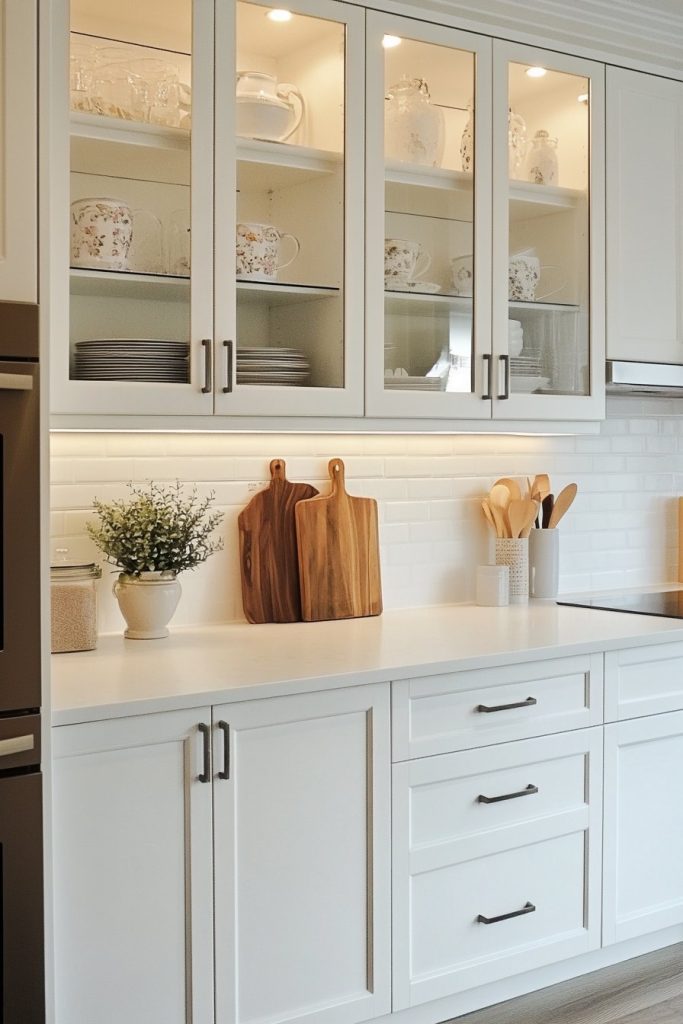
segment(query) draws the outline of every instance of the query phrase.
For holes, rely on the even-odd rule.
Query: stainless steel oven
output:
[[[0,1024],[44,1024],[42,784],[40,738],[41,674],[40,598],[40,429],[37,307],[25,304],[0,303]]]

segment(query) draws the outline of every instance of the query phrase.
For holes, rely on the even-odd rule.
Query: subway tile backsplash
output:
[[[497,476],[524,477],[547,471],[556,490],[574,480],[579,484],[579,496],[561,527],[561,588],[562,592],[656,584],[677,578],[676,494],[683,491],[683,419],[675,402],[610,401],[609,416],[598,436],[493,436],[305,435],[56,433],[52,435],[51,548],[68,547],[74,560],[101,560],[85,531],[93,497],[108,499],[127,495],[126,481],[195,481],[202,493],[213,492],[225,517],[221,528],[225,549],[193,572],[181,575],[183,595],[174,624],[211,623],[242,619],[238,559],[237,514],[257,489],[266,483],[270,458],[286,458],[288,479],[309,481],[324,490],[329,457],[340,456],[346,461],[349,491],[378,499],[384,600],[386,609],[472,600],[475,565],[488,560],[491,547],[479,503]],[[120,630],[122,621],[110,589],[116,573],[105,566],[100,591],[100,630]]]

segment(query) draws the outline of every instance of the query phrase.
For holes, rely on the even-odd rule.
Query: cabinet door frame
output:
[[[677,711],[606,725],[604,731],[604,827],[603,854],[604,871],[603,894],[603,945],[610,945],[683,923],[683,897],[668,903],[643,907],[639,913],[620,917],[618,908],[619,866],[619,798],[624,795],[619,776],[619,753],[626,747],[683,735],[683,711]],[[671,802],[672,814],[682,815],[674,783],[670,791],[652,793],[652,800]]]
[[[335,21],[346,26],[345,66],[344,215],[343,343],[344,347],[344,382],[341,388],[240,386],[236,383],[237,305],[235,279],[236,174],[237,156],[235,127],[236,33],[236,0],[216,0],[216,50],[220,55],[215,68],[215,292],[215,359],[214,386],[216,414],[229,415],[281,417],[362,416],[363,408],[364,283],[363,278],[364,186],[363,169],[364,137],[363,115],[365,86],[364,66],[365,10],[337,0],[295,0],[286,7],[293,13]],[[269,0],[239,0],[259,6],[276,6]],[[231,380],[232,390],[226,390]]]
[[[436,24],[367,10],[366,104],[366,313],[365,322],[366,348],[366,417],[490,420],[493,403],[486,398],[489,374],[486,356],[490,357],[492,348],[491,333],[491,68],[492,39]],[[382,41],[383,35],[396,35],[473,53],[475,58],[475,115],[474,212],[473,217],[475,294],[473,312],[473,391],[466,393],[387,391],[384,386],[384,260],[385,212],[384,99],[385,91]]]
[[[503,420],[600,420],[605,416],[605,74],[605,66],[600,63],[555,52],[496,39],[493,44],[493,341],[494,384],[493,418]],[[509,230],[508,189],[508,62],[527,63],[590,78],[589,257],[589,395],[560,395],[512,394],[504,399],[503,358],[508,356],[508,252]]]
[[[214,1016],[213,967],[212,836],[212,785],[200,783],[198,776],[203,771],[204,742],[197,723],[210,723],[211,708],[209,706],[59,727],[52,730],[54,766],[53,788],[56,806],[56,820],[59,820],[60,780],[60,762],[67,759],[137,748],[153,749],[155,745],[178,742],[183,746],[184,786],[177,796],[184,806],[185,830],[185,894],[186,1012],[188,1021],[212,1021]],[[57,1006],[60,1010],[59,981],[60,942],[58,933],[56,945],[57,975]],[[86,848],[91,837],[89,820],[83,819],[83,843]],[[55,891],[58,898],[62,892],[57,875]],[[110,814],[110,808],[103,806],[103,814]],[[59,929],[59,897],[56,918]],[[64,908],[64,916],[68,918],[70,908]]]
[[[78,414],[135,416],[143,426],[145,416],[207,416],[213,409],[213,394],[201,390],[207,385],[205,343],[213,344],[213,163],[207,156],[213,149],[213,119],[214,12],[212,0],[188,0],[192,5],[192,78],[193,116],[190,140],[191,188],[191,236],[202,240],[202,245],[193,246],[190,288],[190,382],[186,385],[155,383],[71,380],[70,373],[71,352],[70,343],[70,105],[68,76],[70,27],[69,0],[53,0],[50,13],[50,36],[45,45],[49,47],[52,60],[43,90],[42,113],[50,122],[49,214],[46,234],[49,248],[49,270],[40,302],[48,302],[51,356],[51,411],[56,414]],[[115,301],[131,301],[123,296]]]
[[[391,1009],[391,775],[390,752],[390,683],[379,683],[328,691],[247,701],[212,707],[215,743],[214,774],[224,767],[225,736],[218,724],[221,720],[228,724],[230,759],[228,780],[214,776],[214,836],[216,1007],[216,1024],[232,1024],[239,1020],[238,989],[238,956],[236,929],[238,870],[235,841],[238,824],[236,819],[240,766],[240,731],[360,712],[366,715],[367,743],[367,859],[369,884],[367,894],[367,989],[354,998],[307,1011],[303,1016],[313,1024],[353,1024],[389,1013]]]

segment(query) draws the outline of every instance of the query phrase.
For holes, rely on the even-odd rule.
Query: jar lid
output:
[[[102,577],[102,569],[97,563],[73,564],[68,564],[63,563],[51,566],[51,581],[64,581],[75,580],[98,579]]]

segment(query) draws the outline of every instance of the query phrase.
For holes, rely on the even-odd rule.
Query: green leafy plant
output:
[[[146,488],[139,488],[129,482],[130,498],[104,502],[95,499],[92,504],[100,523],[87,523],[88,534],[110,563],[120,567],[127,575],[138,576],[143,572],[156,571],[176,574],[194,568],[224,546],[221,538],[212,539],[211,534],[223,518],[223,512],[209,512],[216,497],[213,493],[204,499],[200,498],[195,486],[187,497],[180,482],[166,486],[150,481]]]

